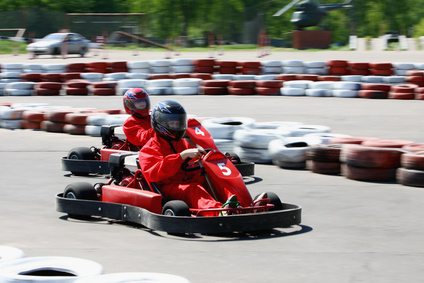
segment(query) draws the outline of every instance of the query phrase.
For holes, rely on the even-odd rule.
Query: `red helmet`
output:
[[[149,116],[150,106],[150,101],[148,93],[144,89],[138,88],[131,88],[124,93],[123,100],[123,104],[126,112],[131,115],[142,118]]]

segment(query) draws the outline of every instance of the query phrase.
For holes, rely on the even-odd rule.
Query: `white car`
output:
[[[60,55],[66,47],[66,54],[80,54],[82,58],[89,50],[90,41],[85,38],[79,34],[75,33],[51,33],[43,38],[35,41],[35,42],[28,44],[27,49],[26,47],[27,52],[32,53],[36,56],[37,55]]]

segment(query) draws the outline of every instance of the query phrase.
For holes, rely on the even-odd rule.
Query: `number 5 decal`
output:
[[[231,171],[228,167],[225,166],[225,163],[217,163],[218,166],[221,170],[224,176],[227,176],[231,175],[232,172]]]

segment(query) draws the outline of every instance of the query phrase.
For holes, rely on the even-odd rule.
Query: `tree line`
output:
[[[293,0],[149,0],[49,0],[1,0],[0,5],[0,11],[15,11],[35,7],[67,13],[147,13],[147,36],[163,39],[169,36],[187,36],[191,38],[204,37],[206,33],[221,35],[228,41],[240,42],[247,23],[263,28],[270,37],[276,39],[289,39],[294,28],[290,22],[295,6],[279,17],[272,16],[279,10]],[[318,27],[311,27],[306,29],[327,29],[333,32],[333,42],[346,44],[350,35],[354,34],[360,37],[377,37],[389,31],[395,31],[410,37],[424,36],[424,0],[352,0],[352,7],[330,11]],[[345,0],[315,0],[320,4],[329,4],[340,3]]]

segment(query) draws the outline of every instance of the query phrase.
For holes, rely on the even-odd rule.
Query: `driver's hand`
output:
[[[188,158],[195,159],[199,158],[206,153],[203,149],[195,148],[190,148],[192,149],[187,149],[181,152],[180,155],[182,159],[182,160],[186,160]]]

